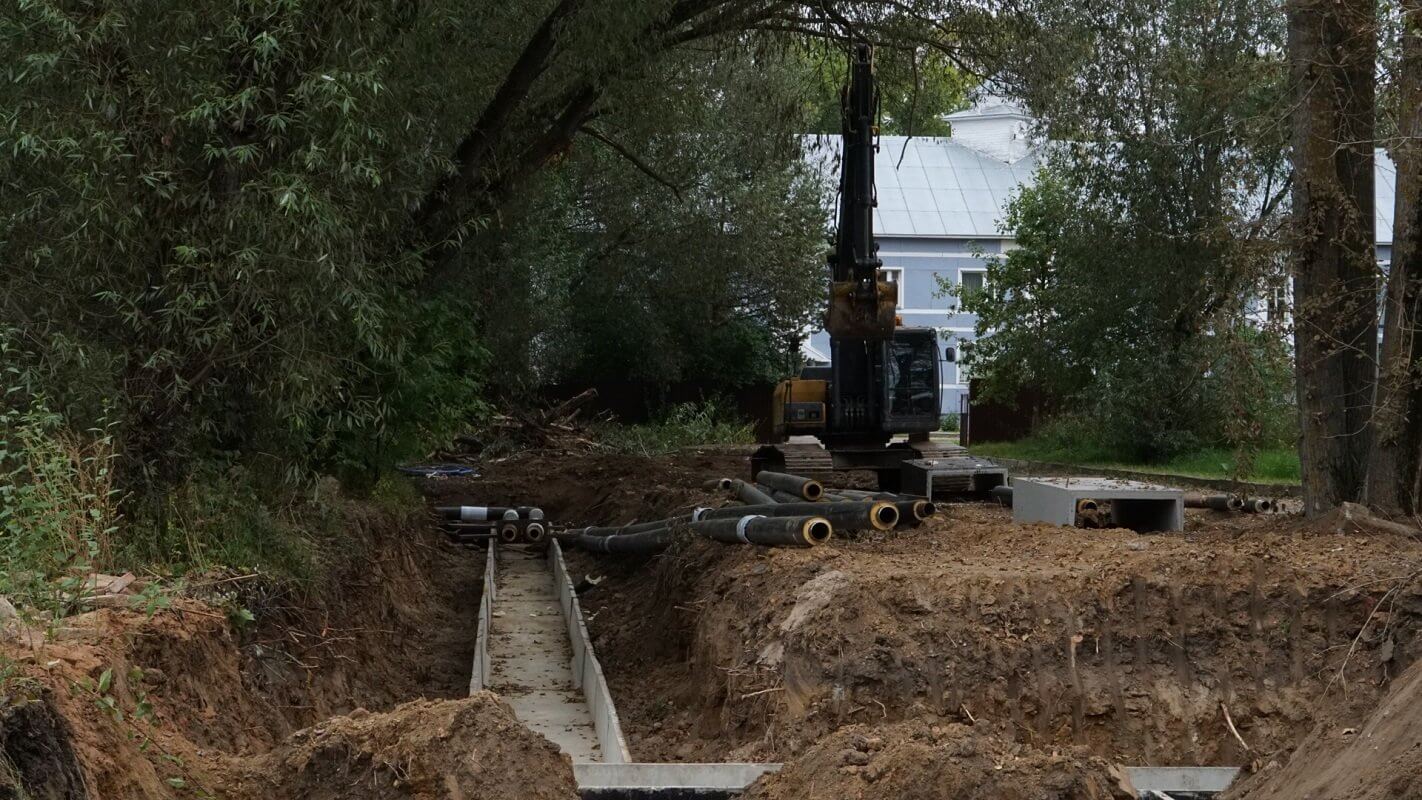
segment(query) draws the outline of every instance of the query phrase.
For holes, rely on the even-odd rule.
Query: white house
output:
[[[1038,148],[1031,139],[1032,119],[1019,105],[999,97],[988,97],[973,108],[949,115],[950,137],[883,136],[875,160],[878,205],[873,222],[885,270],[899,288],[899,312],[905,326],[938,328],[948,342],[973,340],[976,316],[951,312],[957,299],[940,295],[940,278],[971,289],[984,286],[987,257],[1007,251],[1014,243],[1013,233],[999,228],[1007,201],[1022,187],[1031,183],[1038,165]],[[1391,252],[1395,167],[1381,150],[1377,160],[1377,231],[1379,260],[1387,264]],[[960,364],[944,364],[942,394],[943,412],[960,411],[967,392],[968,375]],[[810,156],[824,169],[837,176],[838,137],[811,137]],[[828,363],[829,336],[819,329],[808,336],[801,349],[809,363]]]

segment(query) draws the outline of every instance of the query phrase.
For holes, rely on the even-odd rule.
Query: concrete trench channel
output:
[[[524,723],[553,742],[571,757],[580,795],[585,800],[639,800],[643,798],[715,800],[736,797],[760,776],[781,768],[779,763],[635,763],[630,754],[610,690],[592,646],[580,606],[557,540],[549,542],[546,550],[490,541],[488,545],[469,693],[487,689],[499,693]],[[1144,800],[1193,800],[1211,797],[1227,789],[1240,770],[1230,767],[1127,767],[1133,785]]]

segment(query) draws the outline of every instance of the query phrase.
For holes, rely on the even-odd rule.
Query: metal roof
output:
[[[1010,165],[943,137],[882,136],[875,162],[878,206],[875,212],[875,234],[884,237],[970,238],[1012,238],[998,227],[1005,206],[1018,187],[1031,184],[1039,162],[1034,152]],[[1380,148],[1376,158],[1376,236],[1378,244],[1392,244],[1396,167]],[[840,141],[838,136],[807,136],[808,158],[831,176],[837,174]]]
[[[1038,164],[1033,154],[1009,165],[943,137],[882,136],[875,163],[878,206],[875,212],[875,234],[886,237],[986,238],[1011,238],[997,227],[1005,206],[1018,186],[1030,183]],[[832,175],[838,170],[839,137],[810,137],[809,156]]]

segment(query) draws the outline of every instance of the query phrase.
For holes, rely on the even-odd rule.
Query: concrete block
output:
[[[1020,523],[1042,522],[1067,526],[1075,526],[1078,501],[1088,499],[1110,504],[1111,521],[1113,525],[1143,532],[1184,530],[1183,490],[1133,481],[1093,477],[1063,477],[1059,478],[1019,478],[1014,480],[1013,520]]]

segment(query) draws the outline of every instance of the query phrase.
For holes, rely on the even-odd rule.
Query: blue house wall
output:
[[[1007,240],[932,239],[899,237],[879,237],[880,256],[886,270],[902,270],[899,312],[904,327],[933,328],[939,331],[941,346],[958,348],[963,341],[972,341],[976,316],[952,312],[958,298],[943,294],[940,277],[958,285],[962,271],[984,271],[987,259],[1002,252]],[[958,412],[967,393],[967,374],[955,363],[941,363],[942,412]],[[814,331],[808,341],[818,353],[830,354],[829,335],[823,331]]]

